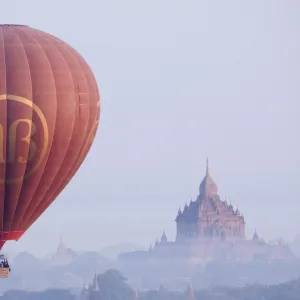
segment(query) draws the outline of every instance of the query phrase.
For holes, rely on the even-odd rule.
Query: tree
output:
[[[127,282],[127,278],[124,277],[122,273],[117,270],[113,269],[111,269],[102,274],[98,275],[98,284],[102,295],[104,300],[130,300],[134,299],[135,293],[133,289],[129,286]]]

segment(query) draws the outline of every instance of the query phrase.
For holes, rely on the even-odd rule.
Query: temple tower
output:
[[[95,274],[92,287],[91,290],[89,300],[100,300],[102,299],[101,294],[99,287],[98,282],[97,274]]]
[[[186,293],[186,300],[196,300],[194,293],[194,291],[191,285],[188,285],[188,287]]]
[[[228,205],[227,201],[222,201],[218,193],[218,189],[216,184],[212,178],[209,168],[208,160],[207,158],[205,175],[200,184],[199,189],[199,194],[196,201],[190,201],[189,205],[185,204],[183,211],[179,210],[176,218],[177,228],[177,235],[176,240],[179,242],[192,239],[197,240],[209,239],[226,240],[240,240],[245,238],[245,223],[244,218],[238,208],[234,209],[232,205]]]
[[[89,286],[87,280],[86,280],[83,287],[81,292],[80,297],[79,299],[82,300],[89,300]]]

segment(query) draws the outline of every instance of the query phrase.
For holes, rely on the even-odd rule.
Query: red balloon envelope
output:
[[[0,25],[0,250],[7,240],[18,240],[22,235],[50,205],[69,182],[84,160],[94,139],[98,126],[100,110],[100,99],[97,84],[93,74],[89,67],[82,57],[70,46],[56,37],[29,27],[20,25]]]

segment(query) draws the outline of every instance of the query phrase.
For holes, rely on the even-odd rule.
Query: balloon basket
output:
[[[8,268],[0,268],[0,278],[8,278],[10,273],[10,269]]]

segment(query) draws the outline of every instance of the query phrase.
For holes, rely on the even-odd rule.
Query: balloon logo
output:
[[[0,178],[0,184],[7,183],[16,183],[22,181],[35,172],[45,157],[49,140],[48,131],[48,127],[46,119],[39,107],[31,101],[25,98],[13,95],[0,95],[0,110],[2,102],[7,101],[9,106],[12,101],[18,106],[24,106],[20,111],[25,110],[30,110],[35,114],[36,114],[39,120],[43,135],[41,149],[37,149],[37,145],[34,139],[34,137],[37,131],[37,124],[35,124],[33,120],[22,116],[15,120],[11,120],[11,124],[9,124],[8,135],[8,147],[7,145],[8,152],[5,156],[5,142],[4,125],[0,123],[0,165],[9,163],[12,164],[29,164],[38,154],[38,158],[34,164],[28,170],[24,175],[16,178]],[[23,143],[27,145],[28,151],[24,150],[25,154],[16,154],[16,149],[19,149],[17,143]],[[23,132],[23,136],[18,135],[18,130]]]

